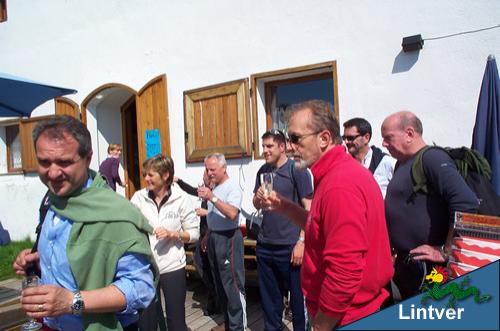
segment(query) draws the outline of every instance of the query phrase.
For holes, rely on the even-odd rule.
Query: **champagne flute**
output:
[[[198,188],[200,188],[205,187],[205,183],[204,181],[200,181],[198,184]],[[201,202],[203,199],[200,197],[197,199]]]
[[[275,175],[271,172],[267,172],[269,173],[262,173],[260,174],[261,186],[264,192],[264,197],[266,197],[267,198],[272,191],[273,189],[273,175]],[[268,207],[265,207],[264,210],[269,210],[272,208]]]
[[[22,284],[22,289],[25,289],[29,287],[35,287],[40,285],[40,280],[38,276],[36,275],[28,275],[23,279]],[[21,326],[21,330],[24,331],[40,330],[42,328],[42,324],[41,323],[36,321],[35,318],[30,318],[28,322],[27,322]]]

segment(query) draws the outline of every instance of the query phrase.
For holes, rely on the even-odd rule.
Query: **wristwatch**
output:
[[[75,293],[74,291],[74,295],[72,303],[70,307],[71,309],[71,313],[74,315],[80,316],[82,314],[85,307],[85,305],[82,297],[80,291],[76,291]]]
[[[213,204],[217,204],[215,203],[220,199],[215,196],[213,196],[210,200]]]
[[[302,236],[300,236],[298,240],[303,243],[305,242],[305,238]]]

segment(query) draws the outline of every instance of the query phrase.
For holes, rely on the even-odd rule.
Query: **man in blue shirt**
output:
[[[38,252],[21,251],[13,265],[18,275],[25,275],[31,264],[38,263],[41,273],[42,286],[23,289],[21,303],[28,316],[44,320],[47,326],[56,330],[133,330],[138,317],[138,311],[148,306],[155,296],[154,279],[155,270],[152,266],[151,253],[145,232],[152,230],[139,212],[132,205],[105,186],[105,179],[89,169],[92,154],[90,133],[81,122],[69,116],[55,116],[38,124],[32,133],[38,164],[39,177],[49,190],[48,194],[50,207],[44,219],[39,239]]]
[[[208,256],[214,278],[217,293],[224,312],[225,323],[211,329],[217,331],[221,330],[242,331],[246,330],[247,321],[246,314],[244,255],[243,238],[239,226],[239,217],[242,198],[242,192],[238,184],[229,178],[227,171],[227,166],[224,154],[215,153],[205,156],[205,168],[210,182],[214,185],[213,189],[207,186],[198,188],[198,196],[205,200],[209,201],[207,220],[208,230],[201,243],[202,250],[208,252]]]
[[[263,219],[260,233],[258,234],[256,250],[258,277],[259,287],[265,319],[265,331],[282,330],[284,326],[282,320],[284,284],[287,284],[290,291],[290,305],[293,321],[293,329],[298,331],[305,330],[306,323],[305,319],[304,300],[300,283],[300,268],[304,251],[304,231],[284,216],[276,213],[271,210],[263,210]],[[273,178],[272,189],[281,195],[309,210],[313,191],[311,177],[306,169],[295,169],[294,161],[287,158],[286,151],[286,140],[284,135],[281,131],[274,129],[263,134],[262,139],[263,154],[266,162],[258,171],[254,190],[253,204],[258,209],[263,209],[263,202],[265,198],[265,191],[261,184],[260,174],[271,173]]]

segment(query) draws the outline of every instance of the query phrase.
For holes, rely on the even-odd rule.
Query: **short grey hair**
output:
[[[224,166],[228,165],[227,164],[226,158],[225,158],[224,154],[220,153],[211,153],[207,155],[206,155],[204,159],[204,163],[206,163],[207,160],[212,158],[216,158],[219,164],[219,165]]]

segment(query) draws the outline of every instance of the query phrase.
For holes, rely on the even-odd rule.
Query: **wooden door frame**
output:
[[[127,133],[125,129],[123,129],[127,127],[125,112],[129,107],[131,103],[135,102],[136,95],[134,94],[123,104],[120,107],[121,125],[122,123],[122,141],[124,145],[122,150],[124,163],[124,180],[127,185],[125,189],[125,193],[127,198],[131,198],[132,194],[130,193],[131,187],[131,180],[129,176],[128,167],[128,162],[127,162],[131,146],[129,144],[129,139],[127,139]],[[134,155],[129,155],[132,157]]]

